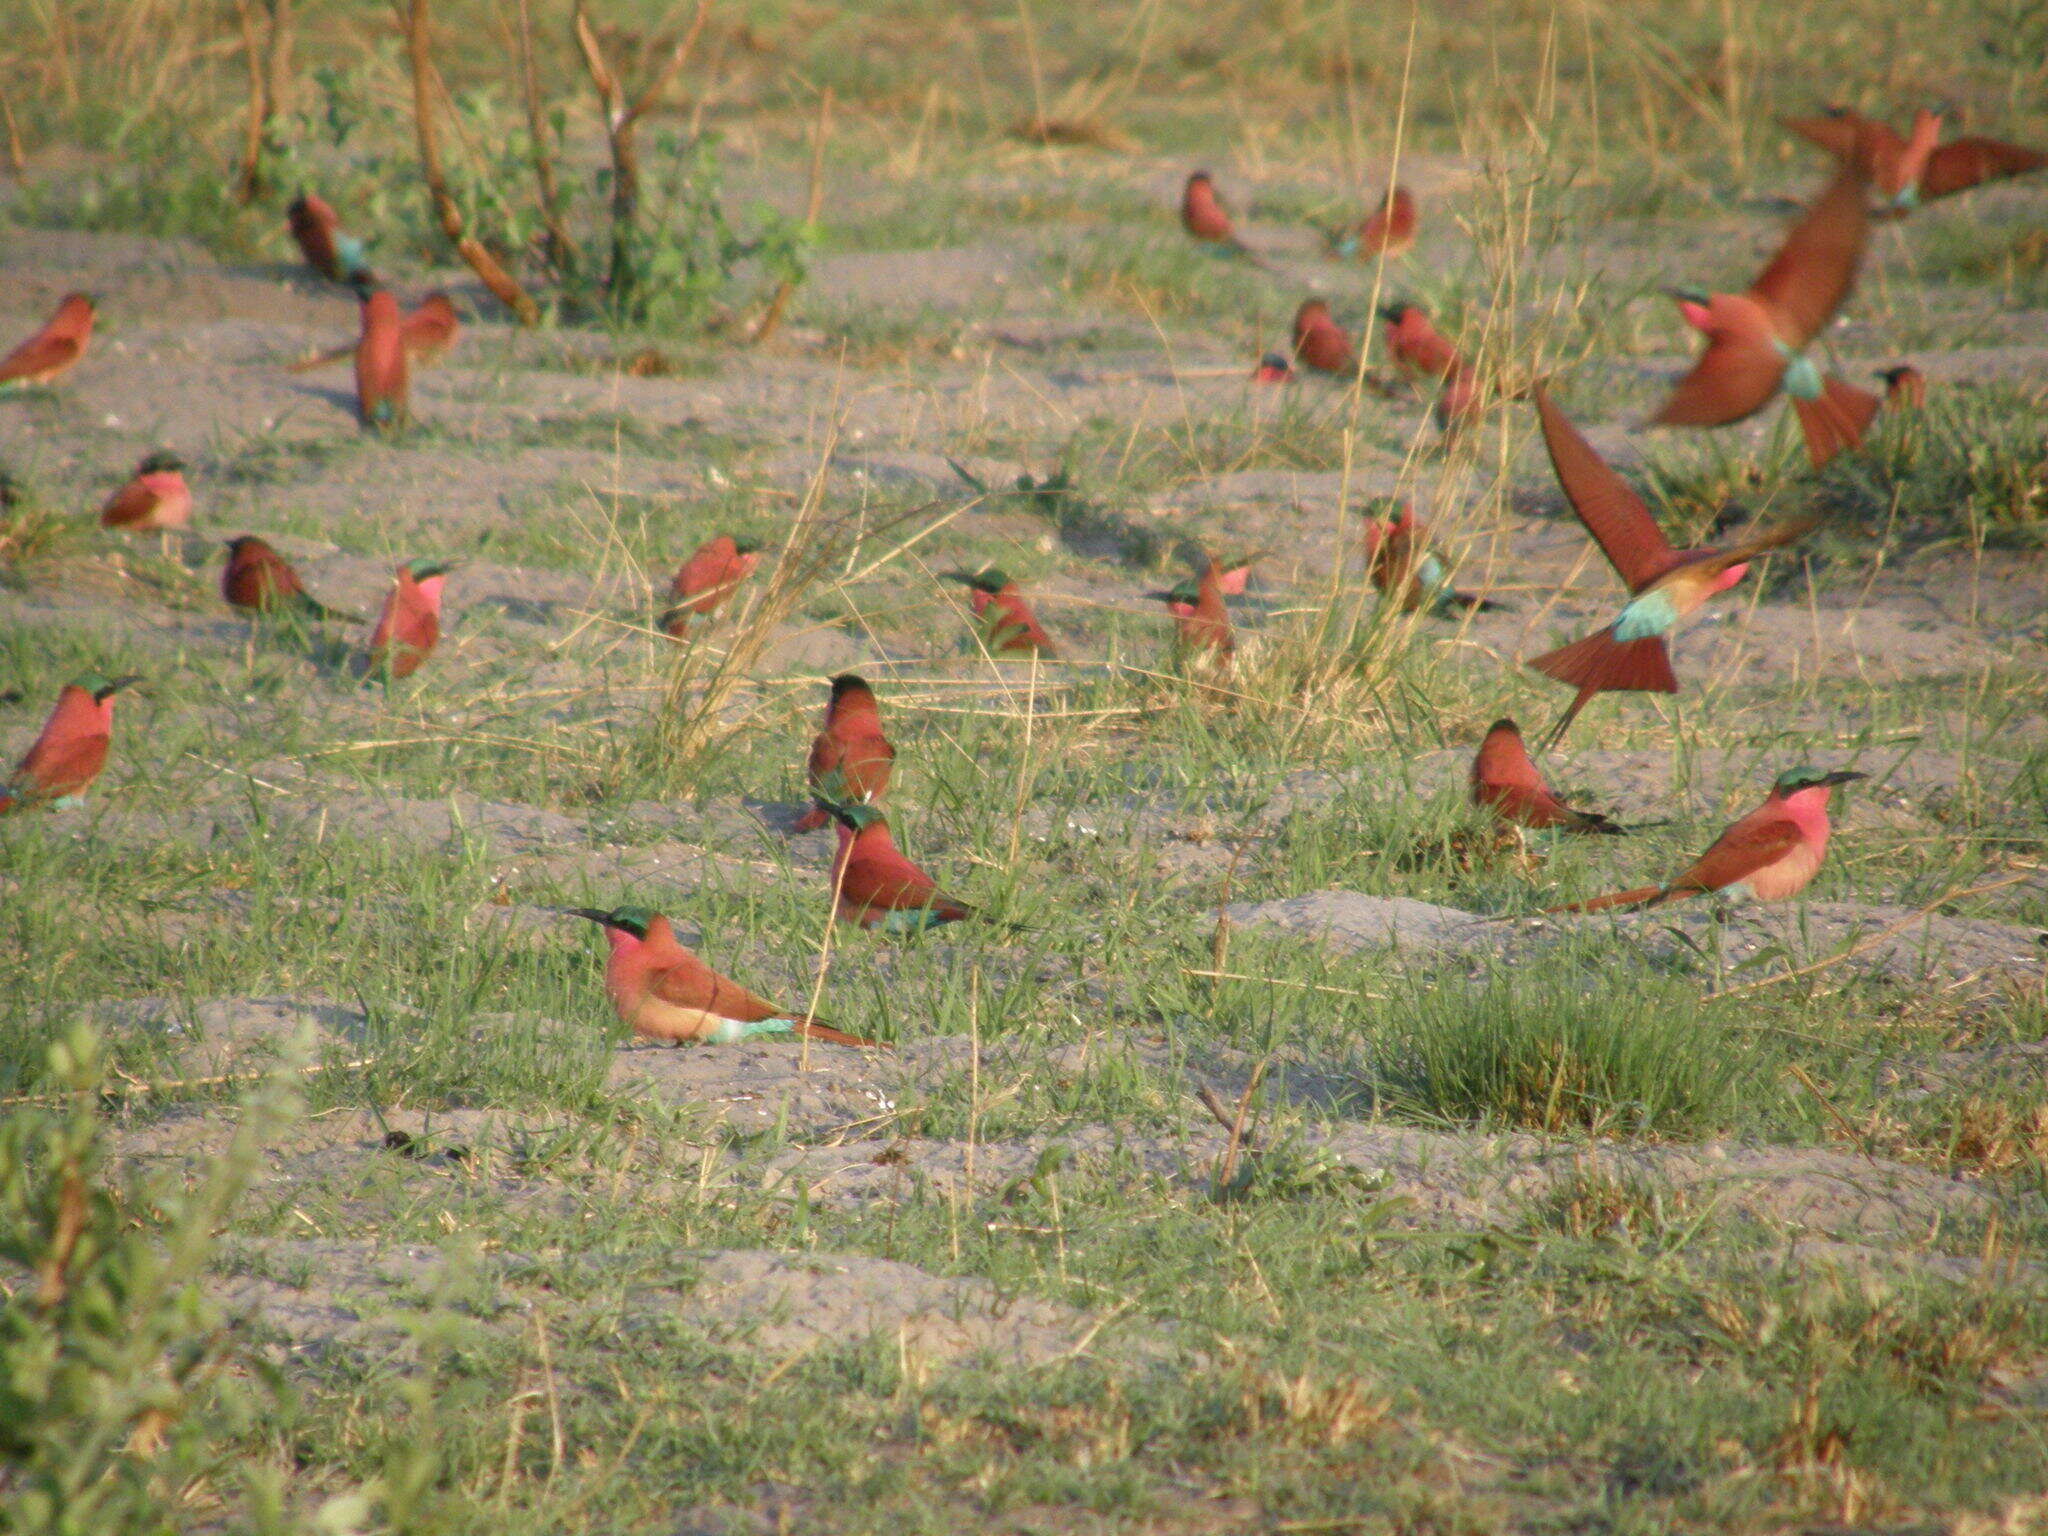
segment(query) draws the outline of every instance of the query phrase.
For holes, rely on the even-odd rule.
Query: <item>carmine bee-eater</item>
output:
[[[1461,360],[1446,377],[1432,409],[1433,417],[1447,442],[1458,437],[1480,413],[1484,404],[1484,393],[1478,374]]]
[[[1875,396],[1821,370],[1805,351],[1838,310],[1853,286],[1869,229],[1862,170],[1845,168],[1802,216],[1768,266],[1744,294],[1711,294],[1698,290],[1672,290],[1686,321],[1708,338],[1705,351],[1653,419],[1653,424],[1714,427],[1741,421],[1761,410],[1782,387],[1794,408],[1814,468],[1861,442],[1879,406]]]
[[[192,497],[183,475],[184,463],[175,453],[159,449],[143,459],[132,477],[107,498],[100,511],[100,526],[134,531],[179,529],[189,525],[192,509]]]
[[[1412,505],[1386,497],[1364,511],[1368,579],[1375,588],[1406,613],[1424,609],[1438,617],[1469,609],[1490,610],[1499,606],[1476,594],[1453,589],[1449,567],[1429,546],[1426,527],[1416,516]]]
[[[343,620],[360,622],[359,616],[329,608],[311,597],[293,567],[262,538],[244,535],[227,541],[228,557],[222,573],[222,594],[229,606],[260,615],[282,615],[307,620]]]
[[[305,261],[316,273],[329,281],[354,285],[373,281],[361,242],[343,233],[335,210],[315,193],[301,191],[287,209],[288,228]]]
[[[1057,650],[1014,581],[1001,569],[990,567],[976,573],[950,572],[945,578],[968,586],[971,603],[981,629],[981,642],[992,656],[1057,655]]]
[[[870,804],[834,804],[828,808],[838,824],[838,845],[832,871],[837,898],[835,913],[839,920],[892,933],[920,931],[972,917],[977,910],[940,892],[936,881],[898,850],[882,810]]]
[[[1185,579],[1172,588],[1146,593],[1147,598],[1165,603],[1176,622],[1178,648],[1185,658],[1226,671],[1235,652],[1235,640],[1224,598],[1244,592],[1252,565],[1261,557],[1254,555],[1226,570],[1213,557],[1205,556],[1201,575]]]
[[[760,563],[759,543],[721,534],[700,544],[680,567],[670,586],[671,606],[660,616],[657,626],[672,637],[685,638],[692,620],[711,617]]]
[[[1252,382],[1263,385],[1274,385],[1288,383],[1293,377],[1292,366],[1287,355],[1280,352],[1268,352],[1262,356],[1252,375]]]
[[[1782,120],[1786,128],[1831,152],[1840,162],[1857,166],[1870,178],[1889,212],[1900,216],[1927,201],[1959,193],[1985,183],[2048,168],[2048,154],[1984,137],[1965,137],[1940,145],[1941,115],[1924,109],[1917,112],[1908,134],[1903,137],[1887,125],[1835,106],[1820,116]]]
[[[1893,410],[1922,408],[1925,404],[1926,390],[1924,375],[1913,365],[1900,365],[1878,371],[1876,375],[1886,386],[1884,404]]]
[[[1828,805],[1834,786],[1868,777],[1860,772],[1799,767],[1780,775],[1761,807],[1729,826],[1699,860],[1668,884],[1634,889],[1547,909],[1554,913],[1645,907],[1697,895],[1719,893],[1731,900],[1783,901],[1803,891],[1821,868],[1830,836]]]
[[[0,387],[49,386],[62,378],[86,355],[97,311],[91,297],[81,292],[65,296],[50,321],[0,360]]]
[[[1820,521],[1814,517],[1755,532],[1733,545],[1676,550],[1657,526],[1646,505],[1570,423],[1540,383],[1532,386],[1548,454],[1570,505],[1630,591],[1631,600],[1614,624],[1527,664],[1579,690],[1545,743],[1554,746],[1586,703],[1603,691],[1678,691],[1665,638],[1677,621],[1741,580],[1751,557],[1802,536]]]
[[[1311,298],[1304,301],[1298,308],[1293,321],[1294,356],[1303,365],[1321,372],[1344,375],[1356,373],[1357,359],[1350,337],[1334,319],[1325,300]]]
[[[1417,226],[1417,205],[1411,193],[1399,186],[1390,186],[1377,208],[1355,230],[1344,235],[1336,243],[1338,256],[1370,259],[1383,252],[1390,257],[1400,257],[1413,247]]]
[[[388,290],[361,288],[361,332],[353,355],[360,424],[369,430],[387,430],[399,427],[409,419],[409,373],[401,315],[395,298]]]
[[[1561,802],[1544,780],[1528,753],[1516,722],[1508,717],[1493,722],[1472,763],[1469,776],[1472,802],[1508,822],[1535,829],[1622,836],[1628,830],[1600,814],[1572,809]]]
[[[414,673],[437,645],[440,634],[440,611],[446,575],[453,568],[450,562],[419,558],[400,566],[367,646],[369,678],[403,679]]]
[[[423,365],[430,365],[438,361],[453,344],[460,332],[460,319],[452,301],[444,291],[434,291],[426,295],[415,308],[404,315],[401,324],[402,341],[411,361]]]
[[[621,906],[609,911],[581,908],[563,910],[600,925],[610,947],[605,974],[606,992],[618,1017],[640,1038],[680,1045],[689,1042],[731,1044],[764,1036],[795,1033],[838,1044],[873,1048],[881,1044],[825,1026],[810,1017],[779,1009],[737,983],[717,973],[677,941],[665,916],[639,906]]]
[[[1426,312],[1418,305],[1403,301],[1380,306],[1379,314],[1386,327],[1386,339],[1390,354],[1402,367],[1424,378],[1447,381],[1461,371],[1468,371],[1454,345],[1435,328]]]
[[[64,687],[40,734],[0,788],[0,814],[44,803],[61,810],[77,805],[105,765],[110,747],[114,694],[140,680],[132,675],[107,679],[88,675]]]
[[[896,751],[884,733],[876,698],[864,679],[850,672],[833,678],[823,725],[811,746],[806,765],[807,780],[816,801],[813,809],[798,820],[793,831],[806,832],[821,827],[831,818],[831,805],[877,803],[887,788]]]

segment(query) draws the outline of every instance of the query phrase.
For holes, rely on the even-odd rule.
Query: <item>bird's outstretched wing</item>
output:
[[[1868,232],[1869,217],[1866,205],[1867,172],[1861,164],[1846,164],[1794,226],[1777,253],[1749,290],[1780,321],[1782,338],[1796,350],[1803,347],[1825,327],[1852,289]]]
[[[2048,167],[2048,154],[2000,141],[1978,137],[1964,137],[1933,150],[1919,185],[1924,199],[1947,196],[1993,180],[2020,175]]]
[[[1680,558],[1642,501],[1615,470],[1605,462],[1565,416],[1540,383],[1531,387],[1553,469],[1574,511],[1631,592],[1639,590],[1672,568]]]

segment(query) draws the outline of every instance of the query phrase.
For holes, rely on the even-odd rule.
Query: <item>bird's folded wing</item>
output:
[[[1991,180],[2024,174],[2048,166],[2048,154],[2000,141],[1966,136],[1934,150],[1921,180],[1922,196],[1932,198],[1952,194]]]
[[[31,793],[46,789],[58,792],[94,778],[105,764],[110,744],[105,736],[94,734],[57,743],[36,742],[25,756],[8,782],[8,787],[18,793]]]
[[[1867,236],[1866,173],[1861,165],[1844,167],[1795,225],[1776,255],[1751,287],[1750,294],[1770,310],[1789,346],[1804,347],[1831,319],[1852,288]]]
[[[0,362],[0,382],[37,375],[75,360],[80,350],[80,344],[76,337],[39,334],[25,342]]]
[[[1803,840],[1799,827],[1788,818],[1774,818],[1752,824],[1740,823],[1726,831],[1692,867],[1668,888],[1675,894],[1690,891],[1714,891],[1746,880],[1759,871],[1775,864]]]
[[[673,1006],[702,1010],[720,1018],[751,1022],[772,1017],[788,1017],[787,1013],[693,958],[653,974],[649,983],[650,996]]]
[[[1639,589],[1671,569],[1678,556],[1641,499],[1599,455],[1560,410],[1540,384],[1532,388],[1552,466],[1572,508],[1631,591]]]

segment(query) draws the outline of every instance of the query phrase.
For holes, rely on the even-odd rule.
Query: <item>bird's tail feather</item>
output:
[[[1812,400],[1792,399],[1812,466],[1818,470],[1841,452],[1858,446],[1875,418],[1880,404],[1878,396],[1852,385],[1832,374],[1823,378],[1822,395]]]
[[[796,1029],[800,1033],[814,1039],[847,1046],[870,1049],[894,1049],[890,1043],[857,1036],[805,1018],[796,1022]]]
[[[1507,606],[1478,594],[1464,591],[1455,591],[1450,594],[1449,602],[1453,606],[1462,610],[1476,610],[1481,612],[1496,611],[1508,611]]]
[[[1657,635],[1626,642],[1617,640],[1610,630],[1602,629],[1573,643],[1533,659],[1527,665],[1553,678],[1592,692],[1619,691],[1677,692],[1677,684],[1663,636]]]
[[[1542,909],[1544,914],[1587,913],[1613,908],[1651,905],[1665,896],[1665,888],[1658,886],[1650,886],[1613,893],[1604,896]]]

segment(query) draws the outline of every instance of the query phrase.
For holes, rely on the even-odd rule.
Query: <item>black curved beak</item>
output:
[[[610,912],[587,908],[554,908],[560,914],[583,918],[602,925],[609,924]]]
[[[1836,770],[1825,775],[1819,782],[1827,786],[1834,786],[1850,782],[1867,779],[1869,775],[1863,772],[1846,770]]]

